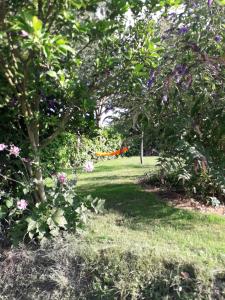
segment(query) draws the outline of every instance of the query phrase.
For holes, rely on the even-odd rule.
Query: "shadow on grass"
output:
[[[107,210],[117,211],[126,218],[126,221],[122,224],[132,229],[136,229],[140,224],[147,225],[154,224],[174,227],[178,229],[189,229],[193,228],[192,221],[196,226],[196,222],[205,222],[203,215],[200,219],[198,214],[169,206],[167,203],[160,201],[154,193],[145,192],[141,190],[140,186],[130,183],[132,184],[108,184],[100,186],[96,186],[91,192],[89,185],[89,191],[94,196],[106,199],[105,206]]]
[[[102,182],[107,181],[125,180],[123,179],[128,177],[127,176],[126,174],[119,176],[115,175],[109,176],[99,176],[87,178],[79,178],[78,181],[80,182],[84,181],[85,182],[89,181],[89,185],[87,186],[90,186],[90,183],[93,181],[98,181],[99,179],[99,185],[103,186],[102,185]],[[128,179],[135,179],[140,177],[141,176],[135,175],[131,176],[129,175]],[[83,187],[82,185],[81,189]]]

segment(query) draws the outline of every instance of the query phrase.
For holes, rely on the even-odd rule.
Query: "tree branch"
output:
[[[0,0],[0,27],[4,27],[6,12],[7,12],[6,7],[6,1],[4,0]]]
[[[64,130],[65,126],[66,125],[73,110],[74,109],[68,109],[63,116],[60,122],[58,127],[50,136],[43,140],[41,144],[40,145],[40,149],[42,149],[46,147],[49,144]]]
[[[41,20],[43,20],[43,1],[42,0],[38,0],[38,18]]]

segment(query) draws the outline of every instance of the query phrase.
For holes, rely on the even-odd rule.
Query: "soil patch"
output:
[[[174,191],[164,190],[161,188],[150,186],[144,186],[144,190],[147,192],[155,193],[160,201],[164,201],[168,203],[172,206],[177,208],[189,210],[194,211],[199,211],[203,213],[210,213],[225,216],[225,205],[221,205],[217,207],[209,206],[211,205],[206,205],[197,201],[193,198],[189,198],[184,195],[185,194],[179,193]]]

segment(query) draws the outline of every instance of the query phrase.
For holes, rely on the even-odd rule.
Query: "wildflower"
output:
[[[62,184],[65,184],[67,180],[67,177],[65,173],[58,173],[57,176],[58,181]]]
[[[210,8],[211,4],[212,6],[213,0],[208,0],[208,5]]]
[[[184,26],[180,28],[179,28],[178,32],[180,35],[185,34],[187,33],[189,29],[185,26]]]
[[[219,43],[220,41],[221,43],[222,37],[218,35],[217,35],[216,35],[214,39],[215,41]]]
[[[21,210],[25,210],[27,208],[28,204],[28,202],[26,200],[22,199],[20,200],[18,200],[17,203],[17,208]]]
[[[14,155],[15,157],[19,156],[20,152],[20,148],[14,145],[11,145],[9,152],[10,155]]]
[[[89,161],[87,161],[84,166],[84,170],[87,172],[91,172],[95,169],[94,168],[93,162]]]
[[[4,151],[7,147],[3,142],[1,145],[0,143],[0,151]]]

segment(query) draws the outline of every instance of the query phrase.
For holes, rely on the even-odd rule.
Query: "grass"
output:
[[[139,251],[149,251],[154,254],[154,258],[161,259],[175,260],[192,264],[199,267],[205,277],[210,276],[215,272],[225,269],[225,218],[214,215],[209,215],[177,209],[170,206],[163,202],[159,201],[154,194],[143,190],[136,182],[138,178],[150,169],[155,167],[155,158],[150,157],[145,159],[145,165],[141,166],[137,157],[133,157],[98,163],[93,173],[79,175],[78,183],[79,181],[78,189],[83,193],[90,193],[98,197],[106,199],[107,214],[93,218],[89,224],[90,229],[86,237],[92,245],[98,248],[105,247],[115,247],[123,251],[130,249],[136,249]]]
[[[225,299],[225,218],[214,215],[207,215],[173,208],[158,199],[155,194],[144,190],[137,182],[138,178],[155,166],[156,158],[152,157],[143,159],[145,165],[141,166],[137,157],[133,157],[101,162],[97,164],[93,173],[78,172],[78,193],[85,195],[91,194],[106,200],[106,209],[104,214],[90,216],[85,230],[77,234],[67,234],[52,241],[46,241],[37,249],[30,249],[23,246],[0,256],[0,299],[45,299],[112,300],[116,299],[127,300],[137,300],[141,299],[152,300],[199,300]]]
[[[156,160],[154,157],[145,158],[143,167],[141,166],[137,157],[133,157],[98,163],[93,173],[87,174],[80,174],[78,187],[81,192],[86,194],[90,193],[98,197],[106,199],[106,207],[107,211],[104,215],[93,218],[89,223],[89,229],[86,234],[85,239],[94,251],[101,251],[101,249],[114,249],[114,252],[124,253],[131,251],[142,256],[149,255],[148,260],[153,264],[153,268],[158,267],[167,262],[173,263],[174,265],[193,266],[202,282],[209,282],[216,274],[223,273],[225,269],[225,218],[214,215],[208,215],[174,208],[165,203],[160,201],[154,194],[143,190],[137,183],[138,178],[150,169],[154,168]]]

